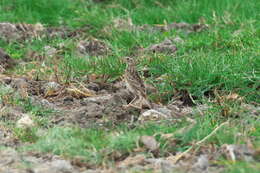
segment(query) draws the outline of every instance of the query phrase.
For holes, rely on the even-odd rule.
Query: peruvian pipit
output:
[[[124,80],[126,84],[127,89],[134,95],[134,99],[127,105],[124,106],[127,107],[131,106],[136,108],[141,109],[144,107],[152,108],[150,103],[147,99],[146,91],[145,86],[143,81],[139,75],[137,70],[136,69],[136,64],[134,59],[129,57],[127,57],[124,59],[127,64],[127,67],[124,74]]]

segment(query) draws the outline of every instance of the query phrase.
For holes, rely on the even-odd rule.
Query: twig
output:
[[[201,144],[209,138],[214,134],[223,126],[228,124],[230,122],[227,121],[223,123],[213,130],[209,135],[205,137],[201,140],[196,143],[196,145],[200,145]]]
[[[178,162],[182,157],[190,151],[196,146],[198,146],[202,144],[204,142],[209,138],[215,134],[219,129],[225,125],[226,125],[230,122],[227,121],[223,123],[216,128],[208,135],[201,140],[196,143],[196,144],[192,146],[188,149],[175,157],[173,160],[174,163]]]

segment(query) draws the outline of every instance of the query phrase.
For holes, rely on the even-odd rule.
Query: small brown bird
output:
[[[124,107],[128,107],[131,106],[136,108],[141,109],[144,107],[146,107],[151,108],[151,104],[147,99],[146,91],[145,86],[143,81],[139,75],[137,70],[136,69],[136,63],[134,59],[129,57],[127,57],[124,59],[127,64],[127,68],[126,68],[124,76],[124,80],[126,84],[127,89],[134,95],[134,99],[127,105]]]

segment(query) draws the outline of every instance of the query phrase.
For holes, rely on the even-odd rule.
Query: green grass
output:
[[[188,90],[191,94],[197,98],[202,98],[206,93],[210,92],[216,88],[225,92],[230,91],[236,92],[246,97],[248,101],[259,102],[259,94],[258,87],[260,63],[259,58],[259,22],[256,20],[260,17],[257,12],[260,5],[256,2],[250,0],[246,4],[239,0],[233,1],[224,0],[216,2],[212,2],[207,0],[199,1],[195,0],[183,1],[166,1],[161,4],[164,8],[152,1],[144,1],[140,2],[132,1],[115,1],[104,3],[97,3],[87,2],[82,5],[80,1],[59,0],[57,1],[19,1],[17,6],[12,6],[13,2],[9,1],[3,1],[1,7],[4,11],[5,8],[14,8],[15,10],[0,14],[0,20],[28,22],[34,23],[38,21],[48,25],[58,25],[59,21],[72,22],[85,20],[81,22],[91,26],[89,33],[102,39],[107,43],[112,50],[112,56],[110,55],[101,60],[94,57],[90,57],[89,63],[81,58],[77,58],[73,51],[76,46],[69,42],[69,49],[63,54],[64,58],[64,62],[61,68],[66,69],[64,74],[68,73],[75,77],[93,73],[107,75],[113,79],[117,78],[123,73],[124,67],[119,59],[132,53],[138,47],[146,47],[154,43],[158,43],[166,38],[179,35],[184,39],[185,43],[178,46],[178,53],[174,57],[163,55],[148,55],[145,57],[151,57],[153,61],[145,61],[141,64],[150,67],[152,76],[159,76],[166,73],[169,77],[165,87],[159,86],[158,87],[162,93],[168,93],[167,95],[174,95],[172,83],[179,90]],[[99,31],[107,25],[111,25],[111,21],[117,17],[128,17],[132,18],[134,24],[162,24],[165,19],[170,23],[173,21],[184,21],[194,23],[198,22],[200,17],[204,17],[206,22],[210,24],[210,28],[206,31],[201,33],[195,33],[188,36],[183,33],[176,32],[152,33],[145,31],[119,31],[112,29],[110,35]],[[23,57],[28,49],[41,50],[47,41],[37,43],[37,41],[19,47],[12,45],[7,46],[3,42],[2,44],[13,57]],[[50,45],[57,46],[59,41],[53,41]],[[28,13],[23,13],[24,9],[28,9]],[[9,18],[5,16],[10,13]]]
[[[260,166],[258,162],[255,166],[253,166],[247,163],[241,162],[240,162],[233,164],[227,163],[228,167],[228,169],[224,172],[229,173],[248,173],[246,172],[258,173],[260,169]]]
[[[53,25],[64,24],[64,19],[71,20],[77,15],[76,10],[78,3],[68,0],[59,0],[55,1],[47,0],[46,1],[42,0],[38,1],[39,0],[18,0],[20,1],[14,0],[9,1],[7,0],[3,0],[0,4],[0,9],[2,12],[0,16],[0,20],[4,21],[17,22],[19,21],[29,23],[36,23],[38,22]]]
[[[109,162],[116,158],[113,157],[113,153],[117,152],[126,157],[132,153],[136,153],[134,149],[138,148],[139,138],[144,135],[155,136],[157,141],[160,143],[160,156],[167,156],[167,153],[173,153],[179,151],[184,151],[189,148],[192,143],[202,140],[223,122],[228,120],[224,118],[217,121],[218,117],[211,117],[214,116],[221,116],[216,108],[212,108],[203,117],[199,116],[194,117],[197,123],[189,130],[185,130],[179,133],[178,129],[184,128],[190,125],[190,123],[183,120],[181,123],[173,124],[165,122],[161,123],[153,123],[139,124],[134,128],[129,128],[127,124],[122,124],[115,128],[106,127],[107,130],[94,127],[87,129],[82,129],[75,127],[54,127],[49,129],[45,135],[41,136],[34,136],[37,140],[21,150],[35,150],[43,152],[48,152],[69,157],[82,156],[87,161],[93,164],[99,164],[102,162]],[[259,141],[257,133],[259,132],[259,120],[255,121],[254,118],[248,117],[248,114],[243,114],[245,117],[235,120],[229,119],[230,123],[228,125],[224,126],[202,144],[202,146],[209,144],[213,144],[217,147],[220,147],[224,144],[241,144],[245,143],[245,139],[254,139],[254,144],[259,146]],[[18,134],[22,141],[28,138],[28,142],[32,140],[29,134],[23,131]],[[173,134],[172,140],[178,141],[174,146],[170,139],[163,139],[162,134]],[[24,136],[20,135],[24,133]]]
[[[57,127],[50,129],[46,135],[41,137],[34,143],[30,146],[23,148],[26,150],[38,150],[44,152],[52,152],[52,153],[70,157],[75,156],[82,156],[93,164],[99,164],[102,162],[108,162],[110,159],[115,159],[107,156],[117,151],[118,153],[129,155],[137,147],[137,143],[140,136],[145,135],[153,135],[156,133],[170,133],[174,132],[177,128],[177,126],[167,125],[169,126],[162,125],[158,125],[153,123],[130,129],[126,125],[122,125],[118,127],[114,130],[106,130],[93,127],[94,128],[86,129]],[[157,139],[160,141],[160,138]],[[160,145],[163,146],[163,143]]]
[[[152,24],[157,23],[161,23],[165,20],[169,22],[174,20],[179,21],[185,21],[193,23],[198,21],[199,18],[203,17],[212,22],[217,18],[225,18],[225,13],[229,15],[232,21],[237,22],[259,19],[259,2],[253,0],[249,0],[246,4],[241,0],[223,0],[216,2],[212,2],[208,0],[190,0],[164,1],[159,3],[152,0],[137,1],[131,0],[130,1],[124,0],[116,0],[103,3],[95,3],[88,1],[83,2],[79,0],[74,1],[68,0],[59,0],[55,1],[47,0],[22,0],[18,1],[14,0],[11,1],[3,0],[0,5],[0,9],[5,12],[0,15],[0,20],[11,21],[20,21],[32,23],[39,22],[50,24],[71,23],[73,19],[83,20],[86,24],[88,22],[96,26],[101,25],[112,18],[119,16],[128,16],[132,18],[135,23],[140,24],[147,23]]]

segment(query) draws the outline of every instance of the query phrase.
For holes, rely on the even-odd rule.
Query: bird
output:
[[[152,108],[151,104],[147,98],[146,89],[143,81],[138,72],[136,68],[136,63],[134,59],[135,58],[127,57],[123,60],[126,62],[127,66],[127,67],[123,76],[126,87],[134,96],[134,98],[128,105],[124,105],[126,108],[130,106],[136,108],[141,109],[144,107]]]

